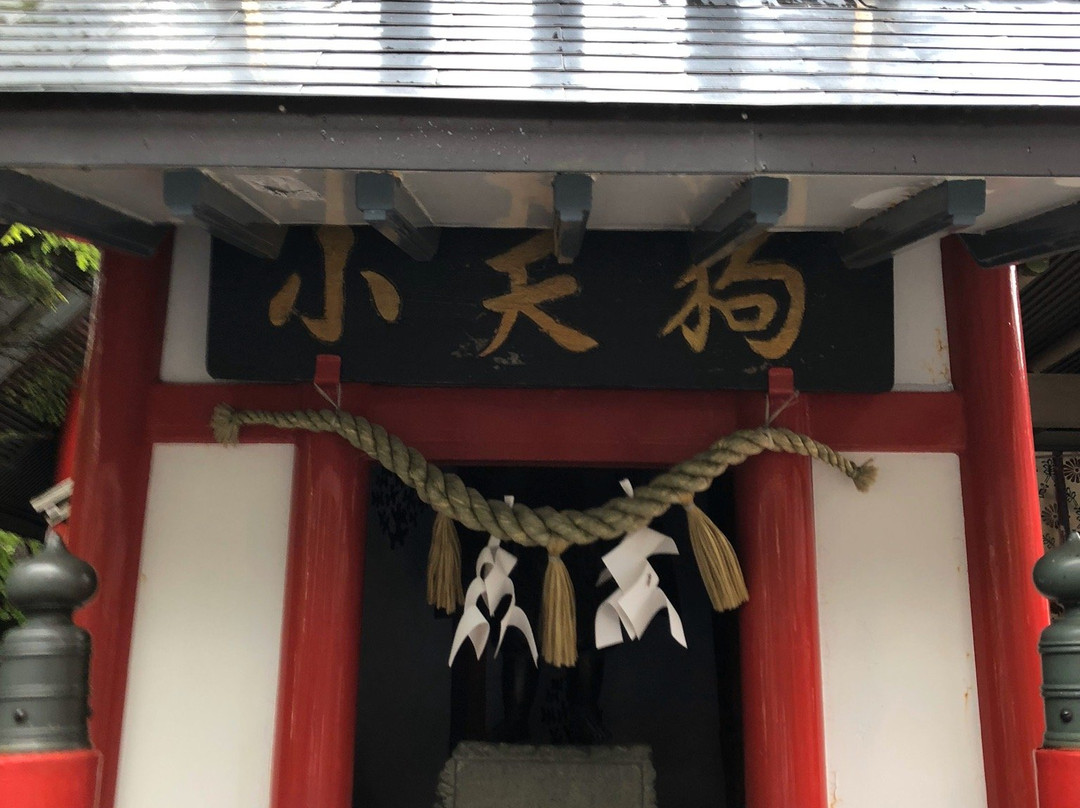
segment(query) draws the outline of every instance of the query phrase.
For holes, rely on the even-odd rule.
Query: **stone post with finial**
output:
[[[70,554],[59,536],[50,530],[41,552],[17,562],[8,575],[7,592],[9,601],[23,613],[25,621],[7,632],[0,643],[0,792],[3,808],[96,808],[101,755],[91,748],[87,727],[90,636],[72,622],[72,613],[94,594],[98,582],[91,566]]]
[[[1040,803],[1040,808],[1077,808],[1080,804],[1080,533],[1073,532],[1063,544],[1047,552],[1034,567],[1034,583],[1041,593],[1065,607],[1063,613],[1042,632],[1039,647],[1042,658],[1043,680],[1042,690],[1045,707],[1046,729],[1042,748],[1035,753]]]

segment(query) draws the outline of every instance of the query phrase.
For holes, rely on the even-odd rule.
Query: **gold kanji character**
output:
[[[751,260],[764,241],[764,236],[741,247],[734,252],[715,284],[710,283],[709,270],[714,263],[713,256],[692,265],[676,284],[675,288],[692,287],[684,306],[666,323],[659,336],[667,336],[677,327],[693,352],[702,353],[707,343],[713,309],[720,312],[731,330],[740,334],[754,352],[766,359],[775,360],[786,355],[799,335],[805,310],[805,282],[800,272],[784,262],[756,261]],[[770,282],[782,282],[787,292],[788,304],[779,327],[771,337],[758,336],[775,329],[782,302],[767,290],[736,293],[727,298],[715,294],[724,292],[737,284]],[[688,325],[690,318],[696,314],[696,323]]]
[[[577,353],[582,353],[597,347],[598,343],[587,335],[560,322],[540,308],[540,304],[565,298],[580,291],[577,280],[571,275],[563,274],[530,284],[527,272],[527,266],[552,253],[552,241],[550,233],[542,233],[487,261],[488,266],[509,276],[510,293],[484,300],[482,304],[486,309],[501,314],[501,319],[495,335],[479,356],[489,356],[506,341],[519,315],[523,315],[534,322],[543,332],[562,348]]]
[[[351,228],[324,226],[317,230],[317,239],[322,249],[324,276],[323,299],[324,310],[320,316],[314,317],[297,312],[295,306],[301,285],[301,276],[296,273],[291,274],[269,303],[269,320],[275,326],[283,326],[296,314],[312,336],[322,342],[330,344],[337,342],[342,337],[345,297],[345,267],[355,239]],[[397,290],[387,278],[373,271],[365,270],[359,273],[366,282],[377,313],[385,322],[395,322],[400,315],[401,303]]]

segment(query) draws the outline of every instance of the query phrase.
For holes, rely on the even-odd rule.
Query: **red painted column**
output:
[[[60,435],[59,448],[55,478],[58,483],[73,475],[78,438],[81,407],[81,389],[82,381],[81,376],[75,379],[69,395],[64,424]]]
[[[352,804],[354,741],[359,660],[361,592],[371,462],[337,436],[303,434],[298,439],[286,583],[282,651],[271,805],[275,808],[350,808]]]
[[[81,408],[81,378],[76,378],[69,395],[65,419],[59,441],[59,448],[54,479],[59,483],[73,476],[79,429],[79,423]],[[69,526],[66,522],[54,526],[54,531],[67,542],[69,533]]]
[[[99,773],[103,756],[96,750],[76,750],[50,753],[0,755],[0,803],[6,808],[96,808],[98,801]]]
[[[92,342],[83,388],[79,432],[74,468],[75,488],[68,540],[72,552],[95,566],[100,584],[96,597],[75,618],[90,633],[94,644],[90,670],[91,740],[104,755],[101,791],[101,808],[111,808],[114,794],[150,459],[150,445],[146,437],[149,390],[158,378],[172,242],[167,242],[153,259],[143,259],[106,251],[96,302]]]
[[[1032,751],[1040,746],[1044,722],[1039,690],[1041,673],[1037,645],[1041,629],[1048,623],[1048,607],[1032,584],[1032,569],[1042,552],[1042,545],[1030,409],[1015,276],[1009,269],[982,270],[971,259],[959,239],[947,238],[942,245],[944,284],[953,384],[961,395],[967,428],[966,445],[960,458],[977,681],[989,808],[1037,808]]]
[[[825,808],[826,782],[811,461],[803,457],[765,453],[734,469],[739,549],[750,597],[741,614],[741,652],[747,804],[755,808]],[[774,424],[806,432],[807,413],[804,399],[791,405]],[[764,396],[749,400],[743,412],[746,427],[763,423]]]

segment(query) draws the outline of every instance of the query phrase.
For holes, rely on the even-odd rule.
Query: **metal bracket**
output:
[[[316,390],[319,394],[338,410],[340,410],[342,397],[341,370],[341,356],[332,354],[317,354],[313,383]],[[336,400],[330,397],[323,387],[330,385],[336,386]]]
[[[554,249],[558,263],[563,264],[573,263],[578,254],[582,245],[592,205],[592,192],[593,180],[591,176],[584,174],[557,174],[553,181],[554,235]]]
[[[795,386],[793,369],[785,367],[772,367],[768,369],[767,380],[767,389],[765,407],[765,422],[767,426],[772,424],[774,420],[798,398],[799,394]]]
[[[37,512],[43,514],[49,527],[54,527],[65,522],[70,518],[71,510],[71,498],[73,494],[74,484],[72,478],[67,478],[30,500],[31,507]]]

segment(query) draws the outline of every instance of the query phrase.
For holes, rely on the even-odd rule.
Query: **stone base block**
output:
[[[598,746],[594,747],[540,746],[463,742],[456,749],[442,771],[437,789],[436,808],[595,808],[656,808],[655,775],[649,746]]]

